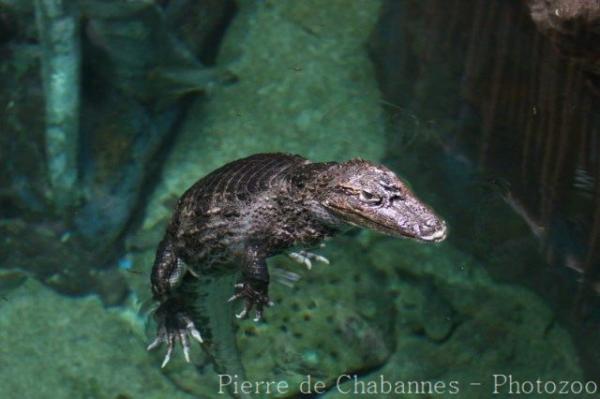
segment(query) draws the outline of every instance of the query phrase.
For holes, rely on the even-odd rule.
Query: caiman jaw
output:
[[[413,222],[406,226],[401,226],[397,219],[384,214],[387,213],[392,213],[388,208],[387,212],[379,214],[375,211],[370,214],[366,213],[361,213],[351,209],[345,209],[329,205],[339,213],[344,215],[343,218],[348,223],[360,227],[366,227],[387,235],[412,239],[424,242],[432,242],[434,243],[443,241],[447,235],[447,227],[445,222],[432,213],[429,214],[428,222]],[[426,233],[423,231],[430,228],[434,228],[433,231]],[[400,219],[406,219],[406,214],[401,214]],[[409,225],[414,228],[408,228]]]
[[[436,213],[419,200],[413,193],[406,191],[404,198],[391,197],[371,205],[360,201],[352,193],[338,195],[325,201],[323,205],[335,214],[337,218],[346,223],[359,227],[368,228],[390,236],[409,238],[423,242],[439,242],[445,239],[447,234],[447,227],[445,222],[435,214]]]

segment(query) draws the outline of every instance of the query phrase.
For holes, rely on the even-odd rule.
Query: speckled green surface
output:
[[[59,295],[31,279],[11,293],[0,305],[0,398],[87,398],[110,399],[121,398],[171,398],[184,399],[193,397],[178,389],[162,375],[156,365],[148,361],[148,355],[145,350],[145,341],[139,320],[129,312],[107,311],[96,297],[74,299]]]
[[[494,282],[480,266],[467,255],[457,251],[447,244],[435,247],[384,238],[370,248],[371,266],[386,275],[388,296],[394,301],[396,314],[395,331],[396,351],[382,368],[363,377],[362,381],[379,381],[382,375],[386,381],[441,381],[447,385],[456,380],[461,398],[487,398],[492,391],[493,374],[511,374],[518,380],[582,380],[582,375],[571,339],[555,320],[553,313],[541,299],[526,289]],[[334,388],[326,398],[345,397]],[[342,388],[343,393],[356,387],[351,383]],[[483,384],[471,387],[470,382]]]

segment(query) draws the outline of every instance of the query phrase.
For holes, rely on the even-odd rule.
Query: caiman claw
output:
[[[320,255],[310,252],[304,250],[300,250],[300,251],[288,253],[288,256],[297,262],[301,264],[305,265],[308,270],[312,270],[312,260],[326,264],[330,264],[328,259]]]
[[[180,342],[183,348],[183,351],[186,362],[190,363],[190,337],[203,344],[201,335],[191,318],[181,311],[173,311],[173,304],[169,301],[162,303],[156,311],[154,316],[158,325],[157,337],[148,345],[147,350],[150,351],[160,346],[163,342],[167,343],[167,352],[160,367],[163,368],[169,363],[176,343]]]
[[[268,287],[268,283],[258,282],[244,282],[234,285],[236,291],[234,295],[228,299],[228,303],[241,298],[244,298],[244,307],[242,311],[235,316],[239,319],[246,318],[254,306],[256,306],[256,311],[254,321],[257,322],[263,319],[263,312],[264,306],[271,306],[274,304],[270,300],[267,291]]]

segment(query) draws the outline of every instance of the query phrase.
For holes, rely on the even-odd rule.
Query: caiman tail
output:
[[[234,319],[234,304],[227,302],[236,281],[236,273],[205,276],[200,276],[198,282],[192,286],[196,293],[197,297],[194,303],[195,322],[200,330],[205,341],[203,348],[211,360],[217,373],[221,375],[238,376],[238,381],[246,381],[245,373],[237,346]],[[234,393],[229,384],[228,388],[232,397],[238,399],[250,399],[253,397],[248,394]]]

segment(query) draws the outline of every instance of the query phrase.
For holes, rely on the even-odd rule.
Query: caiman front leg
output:
[[[180,342],[183,348],[185,360],[190,363],[190,336],[202,344],[203,340],[192,319],[188,307],[191,299],[189,292],[184,292],[181,286],[186,273],[186,267],[184,262],[176,256],[169,238],[165,238],[160,244],[157,253],[151,276],[152,291],[154,298],[160,302],[159,306],[155,312],[154,317],[157,323],[157,337],[146,349],[151,350],[160,346],[163,342],[167,343],[167,352],[161,366],[164,368],[169,362],[176,343]]]
[[[242,298],[244,299],[244,309],[235,317],[239,318],[245,318],[254,306],[256,310],[254,321],[260,321],[263,317],[263,313],[264,307],[273,305],[268,296],[269,278],[269,274],[266,262],[266,257],[253,247],[248,247],[242,260],[243,264],[242,273],[242,280],[235,285],[235,293],[228,301],[230,302]]]

